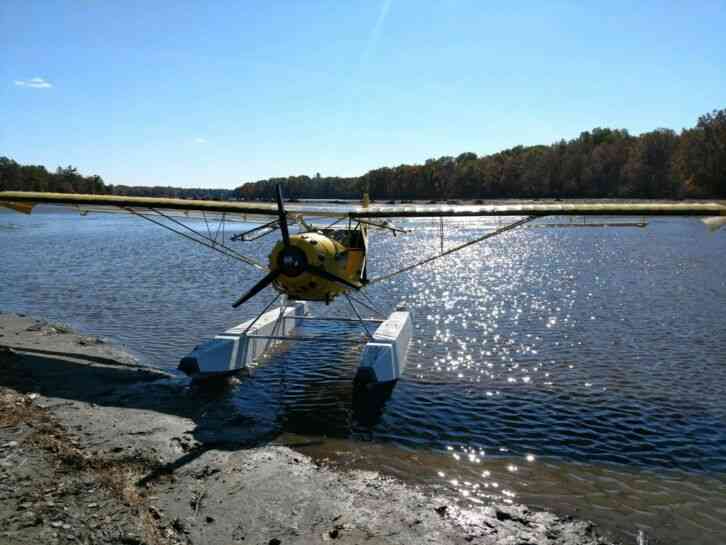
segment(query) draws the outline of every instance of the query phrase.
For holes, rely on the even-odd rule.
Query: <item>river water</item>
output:
[[[224,430],[225,418],[241,423],[263,440],[296,445],[307,453],[351,467],[374,469],[454,494],[464,503],[485,503],[493,499],[518,502],[590,519],[618,538],[634,543],[639,530],[662,543],[725,543],[726,530],[726,230],[710,234],[698,220],[660,218],[645,228],[520,229],[370,288],[368,296],[388,312],[399,301],[415,312],[415,338],[406,372],[386,401],[362,408],[354,399],[351,385],[360,353],[358,325],[306,325],[338,338],[337,342],[302,343],[277,352],[217,398],[205,400],[204,415]],[[230,304],[260,278],[260,272],[179,238],[140,219],[109,215],[86,216],[39,211],[31,216],[0,213],[0,310],[46,317],[126,345],[143,363],[171,369],[199,342],[255,315],[273,297],[269,289],[237,311]],[[371,276],[390,271],[439,251],[439,226],[420,222],[413,233],[396,237],[380,233],[372,235]],[[481,227],[447,224],[445,243],[448,247],[482,233]],[[237,247],[241,251],[265,261],[275,235]],[[347,315],[344,300],[316,311]]]

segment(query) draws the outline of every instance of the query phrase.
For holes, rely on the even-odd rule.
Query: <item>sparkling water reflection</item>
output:
[[[724,398],[726,338],[722,315],[726,292],[726,233],[709,234],[696,220],[657,220],[647,229],[528,229],[511,233],[370,289],[369,295],[382,308],[402,300],[415,312],[416,336],[406,373],[386,402],[368,413],[357,410],[351,386],[360,348],[352,342],[302,344],[273,355],[223,401],[209,407],[210,419],[234,410],[259,433],[271,437],[289,434],[343,439],[349,445],[394,445],[385,458],[406,458],[410,452],[427,460],[426,481],[457,491],[466,501],[521,500],[576,513],[630,532],[639,525],[667,542],[702,530],[702,543],[725,533],[726,402]],[[100,216],[81,219],[68,214],[1,215],[0,308],[45,316],[124,343],[147,363],[170,368],[199,341],[251,316],[269,301],[266,293],[238,312],[229,305],[258,279],[258,272],[134,219]],[[376,234],[372,250],[373,275],[391,270],[439,250],[438,227],[421,224],[414,234],[395,238]],[[446,246],[465,241],[481,231],[461,224],[447,233]],[[317,332],[336,333],[351,341],[361,336],[355,326],[315,325]],[[265,259],[272,240],[265,239],[245,245],[246,253]],[[421,471],[395,470],[411,480]],[[330,312],[346,313],[345,305],[333,304]],[[381,468],[393,463],[371,454]],[[664,527],[665,512],[676,522]]]

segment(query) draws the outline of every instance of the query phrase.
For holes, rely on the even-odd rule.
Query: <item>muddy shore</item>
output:
[[[97,338],[79,335],[64,327],[18,315],[0,313],[0,498],[0,544],[72,543],[105,544],[291,544],[295,543],[486,544],[611,544],[596,532],[593,524],[516,505],[493,505],[471,508],[426,489],[407,485],[377,472],[341,469],[315,460],[288,446],[271,446],[268,441],[248,432],[255,424],[230,414],[227,420],[205,420],[205,401],[210,393],[166,371],[142,367],[126,352]]]

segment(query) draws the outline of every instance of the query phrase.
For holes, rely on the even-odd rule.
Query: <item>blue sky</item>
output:
[[[84,174],[99,173],[108,184],[232,187],[261,178],[298,174],[359,175],[374,167],[423,162],[428,158],[470,151],[482,155],[520,144],[548,144],[598,126],[626,128],[635,134],[658,127],[693,127],[699,115],[726,105],[726,2],[559,2],[409,1],[399,0],[367,1],[186,2],[24,1],[0,1],[0,152],[24,164],[75,165]]]

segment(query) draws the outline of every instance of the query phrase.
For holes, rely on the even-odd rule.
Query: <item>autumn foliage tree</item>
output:
[[[700,116],[695,127],[677,133],[670,129],[658,129],[635,136],[623,129],[596,128],[568,141],[562,140],[551,145],[518,146],[485,156],[470,152],[430,159],[421,164],[376,168],[359,177],[293,176],[267,179],[244,184],[234,190],[216,189],[106,185],[99,176],[83,176],[72,166],[59,168],[52,174],[42,166],[31,165],[23,166],[6,157],[0,157],[0,190],[54,191],[206,199],[252,199],[273,200],[277,184],[283,184],[289,199],[356,199],[365,190],[378,200],[435,200],[511,198],[645,198],[726,197],[726,108]]]
[[[366,187],[374,198],[387,200],[416,199],[426,200],[559,197],[566,198],[674,198],[706,196],[726,197],[726,109],[703,115],[694,128],[684,130],[679,134],[669,129],[658,129],[636,136],[623,129],[596,128],[568,141],[563,140],[548,146],[519,146],[481,157],[471,152],[428,160],[422,165],[403,165],[374,169],[359,178],[323,178],[319,180],[306,177],[280,178],[245,184],[237,190],[243,198],[271,198],[274,185],[281,182],[287,185],[291,194],[298,198],[355,198]]]

